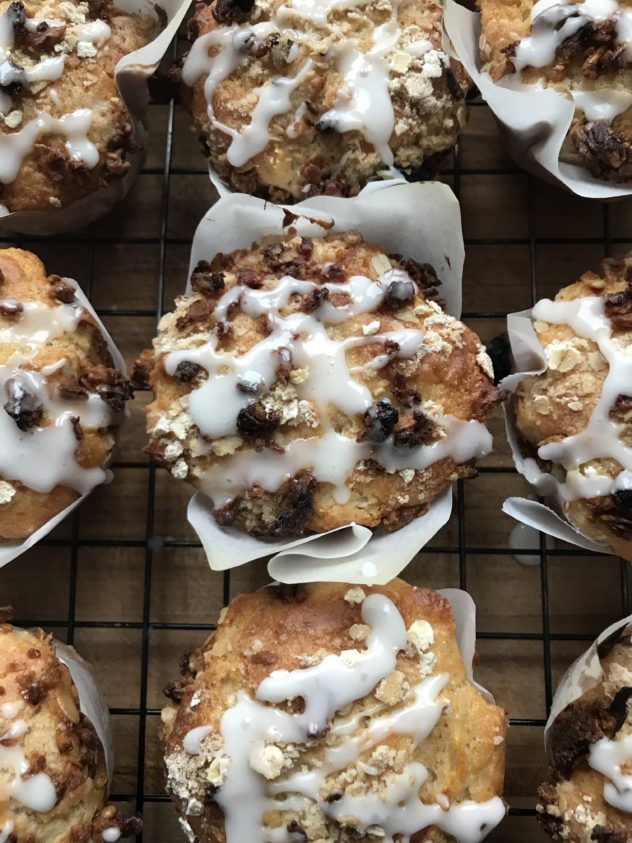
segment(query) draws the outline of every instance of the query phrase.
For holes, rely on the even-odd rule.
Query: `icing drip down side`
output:
[[[255,700],[242,691],[233,707],[226,711],[221,720],[222,753],[227,759],[225,779],[215,798],[223,811],[227,843],[288,843],[299,838],[281,817],[284,811],[302,812],[316,806],[327,819],[353,826],[360,834],[377,832],[384,843],[407,843],[414,833],[434,825],[464,843],[479,843],[504,816],[505,810],[500,796],[481,803],[472,801],[423,803],[418,792],[430,773],[420,762],[409,763],[379,795],[370,792],[360,797],[342,793],[338,800],[327,800],[327,777],[354,764],[363,765],[360,756],[392,735],[407,735],[417,748],[438,724],[448,702],[439,696],[449,680],[448,674],[430,675],[412,689],[404,705],[380,717],[375,711],[367,728],[357,736],[357,718],[333,717],[347,706],[371,693],[395,668],[397,654],[407,647],[407,632],[401,615],[389,597],[374,593],[362,601],[362,621],[371,628],[365,649],[327,655],[319,664],[302,669],[274,671],[258,685]],[[302,768],[288,777],[267,775],[259,762],[268,745],[301,746],[326,734],[330,738],[321,764]],[[211,729],[199,727],[185,736],[184,750],[195,756]],[[300,697],[304,702],[303,712],[291,713],[280,706]],[[273,827],[263,818],[282,814]]]
[[[28,733],[28,725],[24,720],[16,719],[17,711],[3,707],[1,714],[3,718],[12,721],[10,726],[0,736],[0,769],[11,771],[13,775],[8,783],[2,786],[10,799],[14,799],[27,809],[38,812],[46,812],[52,810],[57,802],[56,790],[51,778],[45,773],[41,772],[28,776],[31,767],[18,741]],[[8,843],[12,836],[14,822],[7,820],[0,828],[0,843]]]
[[[106,428],[113,424],[114,414],[99,395],[92,393],[84,400],[63,398],[47,383],[47,377],[64,366],[64,358],[38,371],[29,369],[29,361],[37,355],[46,343],[76,330],[84,311],[80,304],[63,304],[53,307],[40,303],[26,302],[16,320],[0,328],[0,344],[23,346],[0,365],[0,476],[6,481],[16,481],[38,492],[47,493],[57,486],[62,485],[84,494],[106,479],[103,468],[83,468],[76,462],[75,455],[78,444],[73,423],[77,418],[85,427]],[[22,429],[8,410],[15,402],[22,410],[38,414],[34,424]]]
[[[606,802],[618,810],[628,813],[632,813],[632,775],[622,773],[622,766],[629,765],[632,758],[632,735],[628,735],[621,739],[613,740],[604,737],[591,745],[589,753],[589,765],[604,776],[607,780],[604,784],[603,794]]]
[[[540,300],[532,310],[532,319],[551,323],[569,325],[576,334],[594,342],[610,367],[599,400],[585,428],[577,434],[539,447],[538,454],[542,460],[551,460],[566,469],[565,481],[555,481],[560,498],[565,501],[609,495],[616,491],[632,489],[632,449],[621,436],[623,425],[609,416],[619,395],[628,393],[632,380],[632,355],[613,337],[611,323],[605,311],[604,299],[598,295],[569,301]],[[592,465],[585,465],[595,459],[614,460],[620,465],[620,470],[615,477],[600,472]]]
[[[242,166],[265,149],[270,140],[270,121],[275,116],[305,107],[305,102],[292,104],[290,96],[313,70],[312,59],[297,60],[302,47],[309,51],[311,42],[323,38],[319,28],[327,27],[329,14],[366,5],[366,0],[291,0],[277,9],[271,19],[246,26],[235,25],[219,27],[201,36],[195,41],[183,67],[183,81],[191,88],[200,77],[205,77],[204,92],[210,125],[233,138],[226,155],[228,162],[235,167]],[[388,144],[396,126],[389,84],[391,80],[390,61],[396,53],[403,57],[407,67],[414,61],[422,63],[427,57],[432,67],[427,69],[427,76],[440,76],[442,67],[447,65],[447,56],[427,39],[406,40],[398,21],[398,0],[392,0],[389,20],[373,28],[370,47],[364,48],[354,40],[346,38],[333,42],[325,56],[336,68],[342,79],[334,105],[320,117],[319,128],[341,133],[356,131],[373,147],[386,167],[392,167],[395,158]],[[255,54],[258,47],[280,31],[293,42],[285,62],[291,65],[299,64],[290,76],[279,75],[253,91],[258,100],[247,127],[239,131],[220,122],[214,114],[213,98],[218,86]],[[291,123],[286,130],[288,137],[293,137]]]
[[[378,444],[354,439],[336,430],[329,419],[331,406],[348,416],[366,414],[374,400],[368,388],[353,376],[366,369],[380,369],[396,358],[410,358],[425,352],[423,331],[411,328],[334,340],[325,326],[335,326],[356,315],[370,313],[380,306],[393,279],[412,281],[404,271],[391,268],[376,281],[357,275],[330,288],[337,293],[344,293],[349,303],[337,307],[324,297],[312,313],[296,312],[284,317],[280,312],[294,294],[306,295],[318,288],[315,283],[284,276],[273,290],[256,290],[235,286],[223,294],[214,311],[220,327],[229,309],[237,307],[249,316],[265,318],[270,334],[241,356],[218,348],[221,329],[216,328],[209,341],[197,349],[170,352],[165,359],[165,371],[172,376],[183,362],[196,364],[208,372],[208,378],[187,397],[188,411],[198,431],[197,453],[210,453],[209,440],[236,434],[239,413],[254,402],[253,393],[263,393],[273,387],[281,360],[286,356],[292,366],[304,371],[304,380],[296,385],[298,399],[316,408],[319,416],[313,420],[314,435],[285,443],[283,454],[265,447],[254,455],[245,450],[226,457],[206,468],[199,484],[219,508],[242,490],[256,485],[271,493],[303,469],[309,469],[317,480],[332,484],[336,502],[346,503],[350,491],[344,483],[357,464],[370,457],[390,472],[406,469],[424,469],[445,458],[461,464],[491,451],[491,436],[484,425],[476,421],[465,421],[440,413],[439,406],[433,419],[442,435],[431,444],[405,449],[397,448],[392,434]],[[381,351],[364,365],[350,370],[346,358],[348,350],[368,345],[381,347]],[[432,301],[429,306],[440,310]]]

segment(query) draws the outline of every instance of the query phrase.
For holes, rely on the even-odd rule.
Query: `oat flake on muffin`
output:
[[[434,0],[253,0],[214,0],[199,4],[191,26],[193,45],[183,68],[183,82],[192,89],[187,96],[205,152],[221,177],[235,189],[279,201],[290,201],[318,194],[355,195],[368,182],[396,169],[414,177],[434,170],[454,145],[465,120],[468,80],[461,66],[441,50],[442,5]]]

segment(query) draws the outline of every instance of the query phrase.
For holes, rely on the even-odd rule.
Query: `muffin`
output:
[[[125,401],[132,396],[130,383],[115,366],[106,340],[94,317],[75,295],[76,282],[54,275],[47,275],[42,262],[32,253],[12,248],[0,251],[0,541],[25,539],[78,498],[106,479],[105,468],[113,448],[115,429],[123,419]]]
[[[0,839],[8,843],[60,843],[113,841],[139,831],[141,826],[137,818],[126,819],[115,806],[106,804],[108,780],[103,747],[93,724],[80,710],[79,695],[69,670],[57,657],[52,637],[37,629],[33,633],[14,628],[6,621],[0,624],[0,820]]]
[[[550,88],[568,94],[574,100],[575,112],[560,154],[560,161],[586,168],[597,179],[626,184],[632,183],[632,34],[632,3],[628,0],[615,0],[605,3],[532,1],[514,3],[509,0],[479,0],[481,15],[481,31],[480,46],[483,68],[499,84],[514,88],[522,84],[534,89]]]
[[[442,5],[434,0],[390,2],[385,0],[313,3],[297,0],[216,0],[199,4],[190,25],[192,47],[182,70],[186,98],[205,154],[221,178],[235,190],[286,203],[319,194],[355,196],[370,181],[398,171],[411,178],[424,178],[437,169],[451,150],[466,119],[465,97],[470,84],[463,68],[442,50]]]
[[[632,692],[632,626],[625,624],[599,646],[598,652],[603,678],[564,709],[551,724],[549,735],[549,753],[551,766],[548,779],[539,789],[538,819],[542,827],[553,839],[576,843],[592,843],[597,840],[606,843],[627,843],[632,837],[632,806],[630,772],[632,765],[632,714],[628,705]]]
[[[552,488],[564,515],[584,536],[607,545],[611,552],[632,561],[632,366],[632,254],[623,261],[606,260],[603,265],[603,276],[588,271],[575,283],[562,289],[553,300],[541,300],[532,310],[533,329],[544,351],[548,368],[541,374],[521,379],[510,403],[511,414],[524,456],[535,461],[542,475],[542,490],[547,491]]]
[[[457,643],[450,603],[438,593],[396,580],[383,587],[367,589],[344,584],[322,583],[300,587],[274,586],[236,597],[223,613],[216,631],[184,662],[183,679],[165,689],[172,703],[162,711],[162,737],[165,748],[167,786],[190,840],[205,843],[237,843],[273,840],[327,843],[392,843],[396,840],[480,842],[506,814],[503,799],[505,714],[468,681]]]
[[[129,155],[136,147],[131,118],[114,81],[115,66],[122,57],[148,43],[160,30],[159,17],[124,11],[110,0],[25,0],[0,0],[0,113],[0,209],[4,214],[16,211],[53,211],[61,209],[122,179],[130,167]]]
[[[213,501],[216,521],[266,539],[326,531],[352,522],[395,531],[426,511],[431,501],[454,479],[474,475],[473,460],[491,450],[491,438],[483,423],[501,395],[493,385],[491,364],[476,334],[445,312],[437,293],[438,280],[432,266],[384,252],[353,231],[311,239],[292,234],[269,237],[247,249],[200,262],[192,273],[192,294],[177,299],[175,311],[163,317],[152,349],[138,361],[154,392],[154,400],[146,407],[150,453],[177,478],[189,480]]]

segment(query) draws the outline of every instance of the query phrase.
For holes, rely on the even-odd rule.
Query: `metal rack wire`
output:
[[[142,538],[88,538],[81,534],[82,510],[75,511],[67,536],[47,538],[33,552],[44,566],[49,550],[58,547],[69,555],[67,611],[55,618],[19,617],[16,622],[23,626],[43,625],[72,644],[79,630],[134,630],[140,635],[140,650],[136,668],[140,677],[137,704],[112,706],[113,716],[136,719],[138,731],[135,787],[115,793],[113,799],[130,802],[137,811],[146,813],[151,805],[168,801],[165,794],[148,786],[145,766],[149,730],[155,729],[160,710],[150,706],[150,644],[160,630],[198,632],[200,640],[213,624],[160,621],[152,620],[152,589],[157,549],[194,549],[200,545],[191,539],[162,537],[156,511],[157,474],[154,465],[140,459],[116,461],[113,471],[129,469],[143,473],[147,497]],[[104,235],[98,223],[83,233],[54,238],[71,253],[74,248],[87,248],[87,262],[80,281],[90,297],[94,291],[97,250],[105,246],[131,248],[150,245],[158,248],[158,263],[154,283],[154,305],[150,308],[100,308],[99,313],[106,320],[111,317],[124,320],[157,319],[162,315],[165,296],[166,262],[171,249],[189,245],[193,232],[187,237],[173,236],[168,227],[173,176],[207,177],[202,158],[195,159],[195,167],[179,167],[172,164],[176,107],[175,103],[159,106],[167,117],[163,131],[164,166],[144,168],[142,174],[160,179],[160,229],[157,236],[133,237]],[[77,608],[80,553],[84,548],[96,548],[104,555],[116,548],[135,548],[142,556],[142,605],[137,620],[86,619],[78,617]],[[538,550],[523,550],[539,563],[539,596],[541,623],[538,631],[479,630],[480,642],[530,642],[541,647],[541,679],[547,711],[553,693],[552,647],[558,642],[587,642],[600,630],[592,629],[574,633],[554,632],[551,625],[550,598],[551,567],[558,559],[588,557],[590,553],[569,547],[548,548],[542,536]],[[466,247],[496,248],[523,246],[528,249],[530,296],[533,303],[540,297],[537,249],[544,245],[574,247],[582,243],[601,247],[604,256],[632,241],[632,222],[626,236],[611,235],[611,217],[617,206],[602,205],[602,237],[539,237],[536,230],[535,181],[527,176],[528,233],[526,237],[466,238]],[[471,557],[508,557],[515,552],[504,546],[478,546],[467,540],[468,484],[458,481],[453,516],[455,540],[439,541],[421,551],[421,559],[440,554],[458,559],[458,585],[467,589],[472,569]],[[512,166],[466,168],[457,149],[452,168],[444,175],[460,198],[465,179],[480,176],[513,176],[521,172]],[[487,320],[499,335],[504,330],[506,311],[470,310],[462,314],[465,321]],[[621,561],[619,574],[620,600],[612,611],[614,615],[630,612],[628,567]],[[515,818],[525,817],[532,826],[519,826],[534,830],[534,794],[524,793],[525,798],[511,805],[510,814]],[[480,469],[481,477],[495,477],[497,483],[516,472],[508,465],[485,465]],[[18,244],[37,252],[45,241],[35,238],[0,236],[0,245]],[[509,720],[513,726],[541,730],[546,720],[542,717],[517,717]],[[503,831],[502,825],[494,840],[525,840],[525,833]],[[223,575],[221,602],[225,605],[231,594],[231,574]],[[0,571],[1,603],[12,600],[6,588],[4,572]],[[167,838],[155,830],[144,838],[150,843],[163,843]],[[482,102],[474,100],[471,109],[485,108]],[[155,103],[150,109],[150,122],[157,110]],[[63,266],[55,266],[54,271],[64,272]],[[511,749],[507,768],[512,769]]]

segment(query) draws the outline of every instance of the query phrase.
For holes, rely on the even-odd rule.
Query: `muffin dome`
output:
[[[544,474],[542,490],[554,493],[568,519],[585,536],[609,546],[612,552],[632,561],[632,258],[622,261],[605,261],[603,277],[588,271],[575,283],[561,290],[553,300],[538,301],[532,312],[533,327],[546,355],[547,368],[544,373],[523,379],[514,394],[511,409],[525,456],[534,459]]]
[[[469,85],[464,70],[442,50],[442,5],[434,0],[390,2],[386,0],[329,0],[313,3],[297,0],[217,0],[199,5],[190,29],[194,42],[183,69],[183,82],[192,89],[187,95],[205,153],[221,177],[237,190],[277,201],[291,201],[322,193],[333,195],[355,195],[368,182],[397,169],[415,178],[433,171],[451,150],[465,121],[465,95]]]
[[[328,530],[351,522],[394,530],[421,514],[451,480],[473,474],[472,460],[490,451],[491,438],[483,423],[500,396],[490,379],[491,363],[475,334],[444,312],[436,288],[439,282],[433,269],[366,243],[357,232],[310,239],[292,235],[267,239],[254,247],[200,263],[192,275],[192,294],[178,299],[175,311],[162,318],[154,347],[140,363],[148,372],[155,400],[146,407],[151,452],[175,477],[189,480],[212,499],[219,524],[236,525],[257,536],[276,537]]]
[[[0,838],[7,843],[71,843],[78,840],[93,843],[117,839],[139,831],[140,823],[135,819],[125,820],[114,805],[106,805],[108,780],[103,747],[94,726],[80,710],[78,692],[67,667],[57,658],[53,639],[39,629],[33,633],[13,628],[9,623],[0,623]]]
[[[224,612],[216,632],[185,662],[185,678],[167,689],[173,703],[162,714],[168,787],[190,838],[205,843],[228,843],[302,840],[306,843],[392,843],[398,839],[479,842],[500,822],[506,812],[502,799],[505,715],[466,679],[449,603],[434,591],[412,588],[400,580],[372,589],[325,583],[293,588],[275,586],[237,597]]]
[[[132,394],[129,382],[115,367],[101,329],[92,315],[76,298],[76,282],[47,274],[40,260],[33,254],[17,249],[0,250],[0,540],[27,538],[76,499],[106,479],[105,468],[113,448],[115,428],[122,421],[125,402]]]

